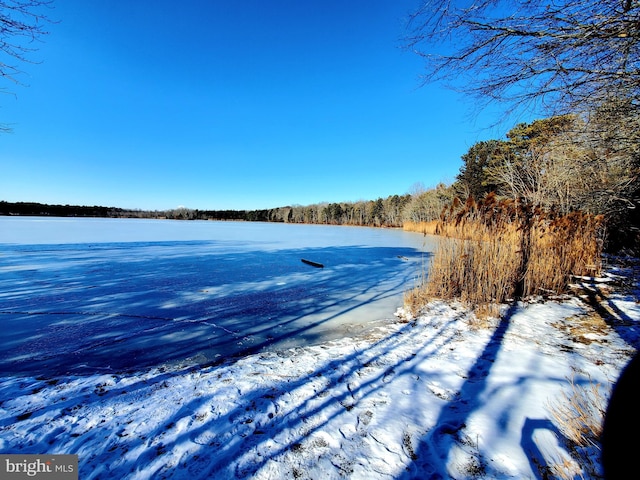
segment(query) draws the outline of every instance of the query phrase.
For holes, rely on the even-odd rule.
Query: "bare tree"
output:
[[[585,137],[592,159],[599,159],[598,169],[593,170],[591,178],[599,187],[593,201],[599,205],[603,213],[620,217],[621,213],[626,211],[634,217],[635,228],[640,227],[640,108],[630,102],[616,99],[605,104],[593,112],[588,120]]]
[[[517,199],[525,199],[529,204],[555,208],[561,213],[566,214],[573,210],[606,215],[609,219],[618,218],[621,223],[638,205],[638,182],[639,172],[638,161],[640,146],[640,121],[635,108],[627,111],[624,105],[617,103],[595,110],[586,122],[582,116],[570,115],[550,118],[516,126],[507,134],[508,140],[500,142],[501,148],[485,168],[483,174],[495,185],[499,194]]]
[[[543,106],[552,114],[589,110],[611,97],[631,99],[636,105],[640,100],[640,2],[633,0],[427,0],[412,17],[409,25],[408,46],[428,60],[425,81],[442,80],[478,97],[483,102],[498,100],[510,103],[512,110],[525,105]]]
[[[22,84],[18,77],[23,73],[21,65],[25,63],[34,63],[28,55],[36,50],[35,44],[41,36],[46,34],[45,25],[50,21],[45,14],[45,9],[51,6],[52,0],[0,0],[0,77],[14,84]],[[0,123],[0,132],[6,132],[12,130],[7,126]],[[0,92],[7,92],[4,88],[0,87]]]
[[[452,187],[442,183],[433,188],[425,191],[418,195],[411,197],[403,208],[404,219],[414,222],[425,222],[438,219],[444,208],[453,201],[454,193]]]
[[[20,64],[33,62],[27,56],[35,50],[35,42],[43,35],[47,33],[43,26],[50,21],[44,13],[43,7],[50,7],[52,0],[0,0],[0,77],[15,83],[21,83],[17,78],[22,72]]]

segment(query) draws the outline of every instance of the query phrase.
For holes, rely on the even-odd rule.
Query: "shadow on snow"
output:
[[[420,362],[439,351],[453,337],[452,333],[435,335],[407,357],[395,355],[399,345],[416,343],[412,333],[413,324],[406,324],[394,333],[348,355],[322,363],[298,378],[289,379],[275,371],[273,382],[238,392],[235,379],[220,373],[210,387],[196,385],[202,370],[195,368],[188,369],[193,380],[194,389],[177,391],[172,386],[173,374],[159,372],[155,377],[118,387],[84,392],[76,397],[54,402],[39,410],[29,412],[25,419],[33,421],[33,430],[24,432],[22,445],[13,447],[13,451],[27,453],[39,451],[55,442],[59,452],[79,455],[81,478],[125,478],[137,470],[144,470],[146,477],[162,478],[174,476],[193,479],[218,478],[248,478],[267,466],[271,460],[282,461],[283,455],[303,455],[306,442],[330,423],[342,419],[346,422],[351,411],[371,401],[389,382],[426,372],[416,370]],[[88,426],[76,422],[69,424],[65,418],[74,415],[78,408],[94,409],[113,400],[136,398],[145,391],[165,389],[166,395],[177,395],[175,412],[163,418],[161,409],[153,416],[159,420],[154,428],[143,435],[135,433],[137,426],[126,421],[128,411],[145,407],[143,401],[125,411],[115,410],[108,421],[111,425],[104,431],[100,425]],[[352,471],[354,460],[342,448],[321,459],[345,475]],[[277,357],[283,362],[295,359],[293,350],[258,354],[254,362]],[[356,421],[355,437],[365,437],[356,427],[362,422],[367,424],[376,413],[362,409]],[[397,451],[399,465],[409,463],[413,454],[399,443]],[[186,445],[190,445],[190,452],[170,461],[166,456]],[[39,430],[56,420],[65,425],[44,434]],[[389,411],[386,418],[377,419],[382,425],[392,420],[395,412]],[[374,363],[378,367],[373,374],[366,375],[367,368]],[[295,470],[295,461],[284,461]],[[231,393],[221,400],[226,387]],[[11,417],[9,424],[22,422]],[[437,372],[432,372],[433,378],[441,378]],[[299,389],[303,391],[299,396],[292,393]],[[319,387],[310,390],[309,383]],[[313,464],[319,462],[314,453]]]
[[[44,374],[87,373],[108,365],[113,371],[151,367],[189,359],[199,367],[216,360],[291,344],[292,338],[304,345],[329,338],[352,334],[331,324],[331,320],[371,302],[397,296],[415,277],[423,253],[409,248],[347,247],[220,253],[207,242],[191,242],[189,254],[171,242],[159,257],[156,245],[139,244],[133,257],[130,249],[113,245],[96,247],[108,250],[110,258],[85,251],[70,252],[64,265],[47,262],[46,254],[35,250],[28,263],[23,259],[7,269],[0,283],[0,308],[6,329],[0,365],[4,373]],[[143,408],[148,389],[165,389],[170,396],[175,373],[167,372],[117,388],[90,386],[80,396],[62,399],[21,417],[25,420],[41,420],[31,434],[33,439],[14,450],[37,453],[54,442],[63,453],[79,453],[83,477],[122,476],[138,469],[159,476],[183,475],[187,478],[247,478],[284,456],[303,455],[308,439],[338,419],[347,418],[352,410],[367,413],[366,406],[388,382],[410,377],[437,378],[444,372],[424,372],[418,365],[450,342],[444,328],[407,358],[394,354],[398,345],[412,341],[412,323],[364,349],[322,364],[292,380],[276,375],[274,381],[242,392],[234,390],[234,379],[218,378],[219,382],[199,391],[197,380],[201,374],[197,367],[187,370],[194,380],[194,393],[175,392],[177,409],[165,418],[158,411],[158,425],[144,435],[135,435],[135,425],[104,431],[98,425],[85,428],[77,424],[40,435],[41,425],[71,415],[78,408],[98,408],[110,399],[131,399],[130,408]],[[458,392],[445,402],[428,432],[417,432],[409,427],[402,435],[407,444],[383,446],[394,453],[402,470],[401,479],[445,477],[452,452],[461,442],[464,428],[477,407],[491,395],[487,381],[516,310],[514,305],[503,317],[466,375]],[[548,420],[526,419],[521,430],[521,446],[536,476],[545,460],[535,443],[534,433],[541,429],[557,432]],[[319,458],[348,476],[355,460],[329,452],[330,458]],[[224,411],[213,411],[226,384],[237,401]],[[185,444],[191,449],[170,466],[165,456]],[[256,359],[278,356],[285,363],[290,351],[273,351],[257,355]],[[314,269],[299,262],[302,257],[326,264],[323,270]],[[297,399],[291,393],[312,384],[316,387]],[[377,424],[394,424],[391,410]],[[357,427],[367,419],[357,416],[354,435],[365,436]],[[0,428],[9,427],[22,419],[6,418]],[[380,366],[372,375],[364,374],[371,363]],[[409,258],[415,268],[407,268],[400,257]],[[425,391],[413,391],[411,396],[428,395]],[[119,422],[118,411],[109,422]]]
[[[441,410],[432,428],[420,439],[411,464],[399,478],[403,480],[432,479],[450,478],[451,469],[461,471],[465,478],[504,476],[506,472],[493,470],[491,464],[482,455],[482,442],[491,441],[485,438],[471,438],[464,432],[469,420],[479,407],[483,406],[502,390],[506,391],[536,378],[536,365],[532,365],[524,371],[531,372],[516,378],[514,382],[502,385],[489,385],[488,380],[492,367],[497,361],[513,318],[518,312],[518,304],[512,304],[502,317],[482,351],[464,377],[464,382],[458,391]],[[561,444],[568,446],[569,442],[549,419],[533,419],[526,417],[520,431],[520,445],[523,455],[527,458],[533,474],[538,479],[547,478],[545,473],[550,468],[537,443],[536,432],[544,430],[551,432]],[[499,429],[507,430],[516,426],[509,426],[510,407],[506,405],[501,411],[496,423]],[[454,449],[460,449],[466,452],[466,464],[455,464],[452,455]],[[546,381],[565,383],[566,378],[540,377]],[[516,406],[521,398],[514,398],[512,406]],[[490,436],[494,435],[499,436],[501,432],[487,432]],[[462,478],[457,473],[455,478]]]
[[[94,385],[100,378],[112,379],[111,374],[98,377],[84,389],[75,388],[76,396],[68,395],[43,382],[17,378],[3,387],[15,391],[15,382],[25,382],[24,395],[31,395],[43,387],[61,398],[51,398],[45,406],[4,420],[0,428],[20,428],[20,442],[12,446],[8,436],[5,447],[17,453],[37,453],[55,445],[60,453],[79,454],[82,478],[125,478],[140,469],[147,478],[249,478],[259,473],[266,475],[277,461],[279,473],[288,468],[291,477],[309,477],[307,469],[319,464],[322,471],[350,477],[358,468],[370,468],[380,453],[397,479],[447,478],[453,452],[464,440],[464,428],[475,411],[502,387],[490,386],[487,379],[502,347],[516,307],[512,308],[499,323],[469,369],[458,374],[463,380],[458,392],[435,402],[429,391],[424,384],[446,384],[452,374],[447,366],[425,361],[447,355],[460,339],[455,326],[456,318],[433,324],[430,337],[417,341],[413,323],[402,325],[398,330],[362,348],[354,346],[353,353],[334,359],[328,358],[288,373],[296,361],[296,350],[264,352],[251,357],[251,368],[240,367],[241,372],[260,381],[238,379],[234,363],[208,368],[192,367],[176,372],[158,371],[155,376],[122,378],[119,383]],[[526,419],[521,428],[521,447],[535,475],[542,471],[545,459],[536,444],[535,432],[542,429],[558,433],[548,420]],[[86,424],[73,418],[85,411],[109,416],[106,424]],[[384,395],[385,389],[406,389],[406,402],[378,407],[385,402],[398,400]],[[145,401],[160,389],[173,408],[168,411]],[[149,427],[130,420],[138,409],[155,409],[148,418]],[[330,445],[320,436],[329,434],[341,445]],[[479,456],[478,461],[491,477],[491,467]],[[6,398],[8,390],[0,391],[0,398]],[[545,378],[551,381],[564,382],[561,378]],[[500,428],[510,429],[505,419]],[[524,376],[515,382],[527,382]]]

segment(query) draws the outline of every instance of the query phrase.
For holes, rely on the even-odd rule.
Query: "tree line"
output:
[[[462,158],[463,164],[453,186],[453,194],[462,199],[470,197],[480,201],[493,192],[504,198],[535,206],[563,215],[578,211],[593,215],[601,215],[605,220],[607,248],[638,247],[640,243],[640,132],[640,113],[635,105],[616,100],[607,102],[587,115],[561,115],[517,125],[507,133],[505,140],[494,140],[476,143]]]
[[[51,205],[32,202],[14,202],[0,201],[0,215],[77,217],[144,218],[180,220],[208,220],[272,222],[389,227],[402,227],[407,207],[413,200],[412,194],[393,195],[375,200],[365,200],[354,202],[321,203],[304,206],[300,205],[278,207],[269,209],[245,210],[210,210],[192,209],[183,207],[166,210],[136,210],[97,206]]]
[[[14,202],[0,201],[0,215],[41,216],[72,217],[111,217],[124,216],[125,210],[111,207],[94,206],[56,205],[43,204],[34,202]]]

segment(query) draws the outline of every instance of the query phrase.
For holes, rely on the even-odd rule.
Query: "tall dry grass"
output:
[[[421,222],[405,221],[403,224],[403,230],[413,232],[421,233],[425,235],[437,235],[436,231],[438,224],[438,220],[432,220],[434,221]]]
[[[530,259],[526,273],[525,282],[526,288],[524,294],[529,295],[549,293],[560,293],[565,291],[572,275],[595,275],[600,273],[602,265],[601,260],[602,248],[601,233],[603,224],[601,216],[595,216],[579,212],[574,212],[564,216],[546,218],[542,216],[534,219],[531,230]]]
[[[599,471],[599,462],[594,461],[594,457],[599,460],[601,447],[600,441],[608,400],[604,390],[611,390],[589,379],[588,385],[578,385],[574,378],[569,378],[569,388],[563,392],[561,398],[555,402],[548,404],[554,423],[568,442],[568,449],[572,460],[564,459],[551,466],[551,471],[556,478],[563,479],[586,478],[600,478]]]
[[[507,302],[515,298],[561,293],[565,290],[572,274],[581,275],[598,273],[600,266],[601,242],[599,236],[603,219],[578,212],[561,216],[509,200],[500,201],[493,195],[489,195],[484,201],[477,203],[471,199],[464,204],[455,202],[445,211],[439,221],[422,224],[409,224],[406,229],[443,236],[431,262],[426,280],[405,295],[405,305],[415,312],[432,298],[459,299],[488,314],[496,313],[490,306]]]

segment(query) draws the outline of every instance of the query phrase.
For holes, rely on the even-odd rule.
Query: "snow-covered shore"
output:
[[[577,298],[514,306],[488,328],[479,328],[470,312],[455,304],[433,303],[416,319],[409,321],[398,319],[364,337],[348,338],[321,345],[252,355],[228,364],[204,368],[156,368],[134,374],[92,375],[67,378],[0,377],[0,453],[64,453],[79,454],[80,478],[178,478],[193,479],[256,478],[260,479],[305,478],[403,479],[416,478],[539,478],[548,467],[570,457],[550,410],[573,380],[576,384],[602,383],[606,392],[638,346],[640,313],[636,290],[612,293],[602,302],[611,323],[595,322],[591,308]]]

